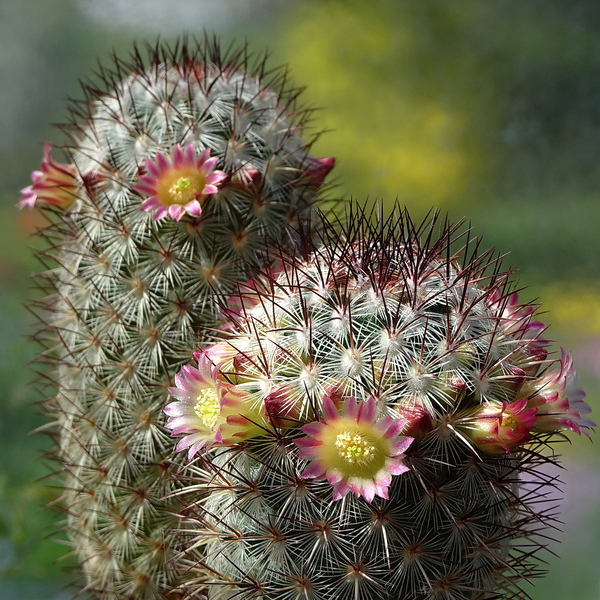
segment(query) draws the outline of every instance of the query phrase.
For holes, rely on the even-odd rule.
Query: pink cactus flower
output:
[[[158,220],[168,216],[178,222],[186,213],[194,217],[200,217],[204,200],[208,195],[217,193],[219,184],[227,177],[226,173],[213,169],[218,161],[218,157],[210,157],[210,149],[207,149],[198,157],[193,144],[188,144],[183,150],[179,144],[174,147],[171,157],[159,152],[154,159],[146,159],[147,174],[139,177],[139,182],[132,188],[146,198],[141,205],[142,211],[154,211],[153,219]]]
[[[386,416],[376,420],[377,402],[372,396],[368,401],[357,403],[354,398],[347,398],[344,402],[341,414],[327,394],[323,399],[323,415],[320,421],[307,424],[300,429],[308,436],[294,441],[300,449],[299,456],[311,461],[302,474],[303,478],[327,479],[333,486],[333,500],[339,500],[350,491],[370,503],[376,495],[388,500],[388,491],[393,475],[399,475],[410,469],[403,463],[404,451],[412,444],[413,438],[399,435],[407,421]]]
[[[21,190],[21,196],[17,205],[20,210],[27,206],[30,210],[37,204],[54,206],[65,209],[77,198],[81,183],[79,179],[77,170],[74,165],[61,163],[54,161],[51,156],[52,145],[47,142],[44,146],[44,153],[40,171],[33,171],[31,176],[33,184]]]
[[[536,430],[543,432],[556,432],[562,430],[570,430],[579,434],[583,433],[589,436],[588,430],[593,429],[596,425],[591,419],[585,416],[591,412],[589,405],[584,401],[585,393],[580,389],[576,387],[576,374],[573,368],[572,357],[561,349],[561,357],[558,370],[548,371],[536,379],[526,384],[523,391],[529,392],[528,406],[537,408]]]
[[[507,454],[531,440],[531,431],[536,423],[536,408],[528,408],[527,399],[521,399],[511,403],[503,402],[492,402],[483,404],[473,418],[469,420],[469,435],[477,447],[489,454],[494,455]]]
[[[167,405],[164,410],[169,418],[166,424],[173,436],[184,434],[177,446],[176,451],[187,449],[190,461],[205,446],[215,444],[229,445],[264,433],[266,424],[261,417],[259,410],[254,409],[248,396],[234,386],[221,379],[219,370],[206,355],[200,355],[197,369],[191,366],[183,366],[180,375],[175,376],[176,387],[167,388],[169,392],[176,401]]]

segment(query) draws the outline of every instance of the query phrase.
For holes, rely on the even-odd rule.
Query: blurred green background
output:
[[[27,433],[45,422],[36,412],[32,370],[24,366],[37,352],[26,336],[32,322],[23,304],[33,295],[28,276],[38,268],[29,251],[36,215],[14,209],[19,189],[29,184],[29,172],[39,167],[44,139],[61,142],[61,133],[49,124],[66,120],[66,97],[80,97],[78,78],[85,78],[99,61],[109,63],[112,50],[125,56],[134,40],[173,40],[178,33],[219,32],[226,41],[247,38],[254,50],[271,49],[272,64],[289,63],[294,82],[307,87],[303,100],[316,107],[314,128],[329,130],[318,140],[313,153],[338,157],[336,193],[344,197],[399,199],[420,217],[435,204],[455,218],[467,217],[486,245],[511,253],[506,263],[518,267],[525,300],[542,299],[551,336],[574,353],[581,381],[598,420],[600,413],[600,6],[597,0],[25,0],[0,0],[0,364],[0,588],[0,600],[56,600],[70,598],[71,560],[57,561],[69,549],[50,540],[58,537],[52,514],[39,509],[57,496],[50,481],[40,481],[50,471],[40,458],[46,439]],[[563,444],[565,496],[561,511],[562,545],[550,545],[562,558],[548,557],[549,577],[525,588],[534,600],[597,600],[600,596],[600,452],[586,439],[575,439],[572,445]]]

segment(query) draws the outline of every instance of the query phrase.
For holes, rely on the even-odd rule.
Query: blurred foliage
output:
[[[600,181],[598,169],[600,118],[600,4],[590,1],[498,0],[490,3],[479,0],[430,1],[408,0],[310,0],[297,3],[289,17],[290,31],[275,38],[276,55],[289,64],[296,79],[308,83],[308,95],[318,105],[329,108],[320,116],[318,125],[332,128],[318,147],[339,157],[341,189],[362,199],[368,195],[392,200],[397,195],[409,204],[466,206],[491,195],[520,193],[531,189],[545,193],[567,188],[597,191]]]
[[[600,110],[600,4],[595,0],[319,0],[294,0],[274,11],[265,10],[224,32],[226,40],[250,35],[251,47],[258,52],[270,45],[273,64],[289,63],[293,81],[308,88],[301,98],[323,109],[315,112],[314,130],[329,129],[316,143],[315,154],[337,156],[337,194],[362,200],[383,197],[389,205],[397,196],[419,217],[435,204],[448,211],[453,220],[467,215],[486,246],[495,245],[501,253],[511,252],[505,263],[519,267],[518,277],[531,288],[522,294],[526,301],[540,297],[551,336],[572,349],[596,415],[600,414]],[[57,496],[39,477],[47,475],[48,467],[36,459],[47,446],[44,437],[27,433],[44,423],[32,404],[37,398],[35,389],[25,385],[34,374],[22,366],[35,355],[35,347],[24,338],[31,321],[21,304],[32,296],[27,275],[38,268],[25,247],[36,222],[34,214],[13,209],[20,188],[29,184],[29,172],[39,165],[44,139],[60,142],[61,136],[49,123],[67,120],[65,97],[80,97],[78,78],[86,78],[97,61],[108,63],[111,50],[125,56],[133,39],[154,41],[167,25],[168,15],[156,19],[156,29],[137,30],[93,21],[81,13],[75,0],[1,0],[0,11],[0,213],[0,445],[3,458],[0,479],[0,599],[61,598],[61,565],[53,562],[68,550],[43,538],[57,528],[51,512],[38,510]],[[594,564],[600,550],[600,464],[597,449],[580,437],[563,448],[570,465],[579,465],[565,474],[568,513],[562,561],[551,560],[549,577],[528,590],[536,600],[597,600],[600,582]]]

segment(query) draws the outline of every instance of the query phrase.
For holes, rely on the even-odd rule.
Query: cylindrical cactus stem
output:
[[[170,392],[174,400],[166,409],[169,427],[191,459],[192,478],[178,496],[184,501],[181,533],[185,552],[178,561],[190,599],[206,594],[212,599],[254,598],[263,600],[342,599],[481,600],[495,598],[528,598],[518,583],[539,573],[535,555],[545,548],[555,522],[547,493],[557,483],[546,467],[555,459],[545,451],[563,429],[581,433],[594,426],[581,391],[572,387],[574,375],[569,357],[548,359],[542,324],[534,320],[534,307],[519,305],[508,275],[491,252],[478,253],[479,243],[468,234],[433,217],[417,225],[400,209],[382,226],[357,209],[341,230],[325,225],[320,244],[307,243],[293,254],[280,251],[281,273],[251,287],[240,286],[242,312],[233,317],[228,338],[195,353],[196,365],[184,366]]]
[[[19,207],[38,207],[48,213],[50,224],[40,232],[51,244],[39,254],[49,268],[38,279],[48,295],[33,307],[40,320],[39,341],[46,347],[41,359],[55,367],[47,376],[56,393],[44,404],[55,423],[55,454],[64,491],[62,500],[67,516],[67,532],[86,575],[86,589],[99,599],[170,599],[181,580],[170,562],[176,549],[172,502],[165,499],[177,483],[167,475],[181,466],[173,465],[173,450],[163,411],[174,373],[191,358],[201,327],[217,327],[219,307],[214,294],[234,290],[233,282],[247,279],[250,268],[269,266],[266,236],[286,246],[298,242],[292,226],[318,202],[325,177],[333,165],[333,159],[317,159],[308,153],[315,134],[303,139],[311,112],[297,103],[298,90],[289,87],[285,70],[267,70],[263,58],[253,62],[245,51],[222,53],[214,40],[180,45],[173,50],[157,45],[145,60],[136,49],[129,63],[117,59],[111,69],[101,71],[101,81],[84,85],[85,100],[72,105],[73,120],[65,128],[71,140],[63,147],[69,162],[54,161],[47,144],[41,170],[33,173],[33,185],[23,190]]]

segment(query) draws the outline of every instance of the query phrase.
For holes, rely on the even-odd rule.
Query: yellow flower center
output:
[[[219,399],[215,389],[211,388],[201,390],[197,397],[194,411],[201,421],[204,427],[212,431],[220,415],[221,409]]]
[[[178,204],[179,205],[185,205],[201,195],[206,183],[206,177],[202,170],[192,167],[172,168],[162,175],[156,185],[156,195],[160,202],[166,205]]]
[[[374,459],[377,449],[372,443],[361,434],[348,431],[344,432],[336,436],[335,445],[340,456],[350,464],[357,464],[364,465],[369,463]]]

